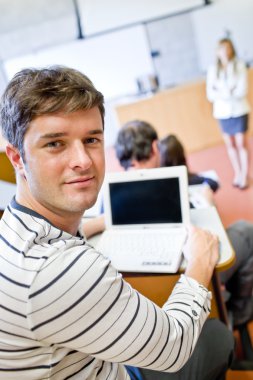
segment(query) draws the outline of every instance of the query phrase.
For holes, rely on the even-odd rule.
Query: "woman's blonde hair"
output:
[[[236,52],[234,45],[231,39],[229,38],[223,38],[218,41],[218,46],[225,44],[229,44],[231,49],[232,55],[233,65],[234,72],[236,72],[236,63],[235,59],[237,55]],[[217,69],[217,77],[219,77],[220,73],[222,70],[222,65],[221,61],[218,56],[217,59],[217,63],[216,61]]]

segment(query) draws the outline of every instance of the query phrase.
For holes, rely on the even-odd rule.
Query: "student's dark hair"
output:
[[[104,125],[104,100],[103,96],[94,86],[90,79],[80,72],[74,69],[61,66],[51,66],[51,67],[40,69],[31,68],[22,70],[15,75],[8,85],[1,99],[0,112],[0,123],[3,135],[9,143],[18,149],[24,160],[24,154],[23,143],[25,134],[29,127],[31,121],[38,116],[63,112],[67,114],[79,110],[87,110],[98,106]]]
[[[157,133],[151,124],[147,122],[138,120],[130,121],[123,125],[118,134],[115,145],[116,155],[122,167],[126,170],[131,166],[133,160],[142,161],[150,158],[152,151],[152,142],[158,139]]]
[[[187,164],[184,150],[183,146],[176,136],[172,134],[167,136],[160,140],[159,145],[161,160],[161,166],[174,166],[183,165],[187,166]]]

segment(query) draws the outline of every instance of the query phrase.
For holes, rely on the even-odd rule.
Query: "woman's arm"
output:
[[[240,61],[237,64],[237,82],[232,92],[232,96],[235,98],[242,98],[246,96],[248,91],[248,72],[246,67],[244,63]]]

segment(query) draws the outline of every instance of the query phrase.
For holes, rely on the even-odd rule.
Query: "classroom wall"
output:
[[[195,40],[198,53],[199,66],[204,73],[207,67],[213,60],[215,52],[217,40],[228,34],[233,39],[238,55],[245,61],[252,65],[253,57],[253,46],[252,42],[253,32],[253,25],[252,21],[253,9],[253,0],[223,0],[221,1],[214,2],[212,6],[207,7],[197,10],[191,15],[193,22],[195,36]]]
[[[253,34],[253,26],[250,15],[253,11],[253,0],[213,0],[207,7],[204,0],[170,0],[169,2],[148,0],[126,0],[119,2],[115,0],[57,0],[53,2],[46,0],[11,0],[12,8],[9,0],[0,0],[0,69],[2,65],[7,82],[14,73],[25,66],[35,66],[49,64],[68,64],[86,70],[108,99],[138,94],[137,79],[142,76],[157,75],[161,89],[184,83],[204,76],[207,66],[213,60],[214,46],[218,38],[229,31],[236,43],[239,56],[250,62],[253,60],[253,46],[251,42]],[[78,4],[83,39],[78,39],[79,32],[74,3]]]
[[[18,71],[25,67],[42,67],[57,64],[73,67],[83,72],[91,78],[95,86],[102,91],[106,99],[110,99],[129,94],[134,94],[138,92],[136,79],[141,75],[148,74],[153,71],[153,66],[146,38],[145,30],[142,25],[136,25],[125,29],[121,29],[116,32],[112,32],[101,35],[95,38],[91,38],[86,40],[76,40],[28,54],[7,60],[3,64],[4,69],[6,74],[9,79]]]
[[[90,36],[105,31],[137,23],[147,22],[158,18],[188,10],[198,6],[202,6],[205,2],[202,0],[168,0],[170,1],[158,0],[155,1],[151,0],[124,0],[119,2],[118,0],[107,0],[103,1],[99,0],[78,0],[83,29],[86,36]]]
[[[96,85],[106,96],[106,145],[112,144],[120,124],[114,104],[137,101],[144,95],[139,93],[137,78],[153,74],[158,76],[161,91],[186,84],[200,79],[204,80],[207,66],[213,60],[214,46],[218,37],[229,31],[235,40],[239,56],[251,63],[253,55],[253,46],[251,42],[253,34],[253,24],[251,20],[253,0],[213,0],[210,5],[204,6],[205,1],[195,0],[172,0],[165,2],[161,0],[141,0],[137,2],[133,0],[118,1],[114,0],[75,0],[79,7],[83,39],[78,39],[79,33],[74,0],[0,0],[0,93],[14,73],[24,67],[31,66],[39,67],[51,64],[66,64],[81,70],[88,74]]]

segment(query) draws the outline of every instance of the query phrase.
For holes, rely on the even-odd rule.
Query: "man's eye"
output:
[[[57,148],[61,146],[62,145],[61,142],[57,141],[53,141],[48,143],[47,142],[46,147],[53,148]]]
[[[93,137],[91,138],[86,139],[86,143],[89,144],[93,144],[98,142],[98,139]]]

